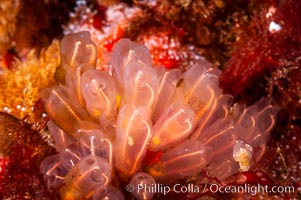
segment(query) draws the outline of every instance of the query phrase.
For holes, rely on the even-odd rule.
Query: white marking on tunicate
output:
[[[69,160],[73,168],[75,166],[74,162],[71,160]]]
[[[91,64],[96,56],[97,58],[97,52],[93,44],[88,44],[87,46],[86,44],[86,49],[89,49],[90,51],[90,55],[91,53],[90,58],[90,62]]]
[[[56,175],[55,177],[59,179],[64,180],[66,178],[61,176]]]
[[[91,142],[91,146],[90,151],[93,156],[95,156],[94,145],[94,140],[95,136],[92,136],[91,139],[90,144]]]
[[[131,60],[135,59],[135,51],[131,49],[130,51],[129,49],[128,56],[125,63],[124,62],[125,67]]]
[[[79,160],[80,160],[80,157],[68,149],[65,150],[65,151],[70,153],[71,154],[76,158]]]
[[[71,60],[70,65],[74,67],[76,56],[78,53],[79,47],[81,44],[80,40],[79,42],[78,40],[75,44],[74,51],[72,56],[70,60]]]
[[[109,178],[106,174],[102,173],[101,175],[104,177],[105,181],[103,185],[107,185],[108,184],[110,179]]]
[[[149,108],[151,106],[154,101],[154,95],[155,97],[153,89],[151,87],[148,83],[145,83],[145,85],[149,90],[151,95],[150,100],[148,106]]]
[[[108,158],[110,166],[112,166],[112,162],[113,154],[112,156],[113,149],[112,151],[113,148],[111,143],[110,140],[106,139],[101,139],[101,141],[107,142],[107,143],[109,147],[109,158]]]
[[[56,169],[57,165],[58,166],[60,165],[57,163],[51,167],[46,173],[47,176],[49,176],[52,171]]]
[[[141,122],[146,126],[147,130],[146,134],[147,132],[146,139],[145,138],[144,142],[141,147],[139,153],[137,154],[137,158],[134,163],[131,172],[130,170],[130,174],[134,173],[133,170],[134,170],[138,167],[135,167],[138,165],[138,161],[142,159],[139,159],[142,157],[144,150],[145,150],[151,135],[151,128],[148,123],[144,120]]]

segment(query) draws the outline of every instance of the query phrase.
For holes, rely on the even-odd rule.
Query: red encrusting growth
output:
[[[144,164],[147,165],[153,164],[159,161],[163,153],[162,150],[157,151],[153,151],[147,150],[146,156],[145,157],[143,161]]]
[[[118,26],[115,31],[115,33],[112,37],[105,41],[103,47],[105,48],[103,49],[109,52],[112,52],[112,50],[116,42],[117,42],[123,37],[124,33],[124,29],[119,26]]]
[[[166,56],[162,58],[160,58],[158,59],[158,63],[162,65],[167,69],[177,68],[179,67],[179,63],[175,58],[171,58],[167,56]]]
[[[52,151],[41,138],[41,135],[30,127],[33,126],[6,113],[0,112],[0,153],[3,154],[0,158],[0,199],[6,199],[13,196],[17,199],[28,199],[26,198],[35,199],[58,199],[56,195],[48,191],[47,187],[39,171],[39,165],[43,156],[48,155]]]
[[[272,6],[263,10],[258,16],[255,16],[253,20],[256,21],[258,29],[256,33],[249,33],[245,32],[247,39],[242,39],[237,42],[236,49],[229,60],[225,63],[224,70],[220,78],[220,86],[223,88],[224,92],[232,94],[239,99],[243,99],[251,103],[253,102],[265,94],[265,89],[269,83],[268,80],[271,76],[271,73],[282,68],[289,68],[292,61],[301,56],[301,26],[297,25],[301,23],[301,15],[299,11],[301,8],[301,3],[296,1],[280,2],[277,8]],[[273,7],[276,11],[272,12],[270,11]],[[249,26],[253,26],[252,22]]]
[[[101,5],[97,6],[97,13],[94,15],[93,20],[93,24],[94,28],[101,30],[105,24],[106,17],[106,13],[107,7],[103,6],[99,6]]]
[[[238,99],[246,102],[251,103],[262,96],[268,94],[274,97],[275,100],[281,109],[278,115],[277,126],[271,136],[271,141],[261,162],[256,166],[256,170],[261,170],[273,178],[276,184],[295,186],[295,192],[300,185],[300,147],[301,141],[300,134],[301,106],[300,102],[301,96],[301,27],[301,2],[297,0],[291,0],[289,1],[279,1],[270,5],[260,12],[259,16],[255,16],[249,26],[256,24],[257,29],[254,33],[250,34],[249,29],[244,30],[245,37],[249,39],[242,39],[236,43],[236,48],[231,57],[225,65],[225,68],[220,78],[220,86],[227,92],[231,93]],[[293,197],[286,197],[294,194],[282,194],[282,198],[291,198]],[[251,180],[250,175],[247,180]]]
[[[2,62],[2,66],[6,67],[6,68],[10,69],[12,68],[12,64],[15,60],[17,57],[17,55],[15,51],[13,50],[8,50],[3,56]]]

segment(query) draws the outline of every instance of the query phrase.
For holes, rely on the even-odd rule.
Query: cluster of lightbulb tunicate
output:
[[[242,170],[246,171],[261,158],[264,152],[270,131],[275,123],[275,118],[278,108],[272,105],[270,99],[263,99],[249,107],[237,104],[232,107],[232,96],[223,94],[218,85],[219,70],[212,67],[210,63],[204,60],[199,61],[183,73],[178,69],[168,70],[159,66],[154,67],[148,49],[144,46],[126,39],[122,39],[115,45],[111,54],[106,55],[105,62],[107,66],[106,71],[95,69],[97,58],[97,48],[91,39],[89,32],[81,32],[65,36],[61,42],[61,51],[62,65],[65,71],[65,83],[42,91],[42,96],[47,112],[51,119],[48,126],[57,154],[47,157],[42,163],[40,168],[46,179],[49,186],[57,189],[63,199],[100,199],[105,197],[109,199],[124,199],[118,180],[128,183],[132,183],[136,188],[138,184],[150,185],[155,183],[166,184],[206,171],[207,175],[223,180],[229,176]],[[147,151],[164,152],[159,160],[150,164],[142,163]],[[136,189],[132,194],[138,199],[150,199],[154,194],[146,191],[138,193]]]

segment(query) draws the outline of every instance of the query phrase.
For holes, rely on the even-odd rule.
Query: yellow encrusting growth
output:
[[[1,0],[0,3],[0,53],[4,53],[11,44],[11,41],[13,38],[15,34],[17,21],[17,17],[19,13],[20,9],[20,1],[18,0]]]
[[[13,63],[13,70],[6,70],[0,73],[0,107],[1,111],[8,112],[19,118],[22,118],[28,114],[32,112],[33,107],[38,100],[40,96],[40,90],[45,87],[49,86],[55,82],[54,78],[54,74],[56,69],[60,64],[60,59],[59,42],[55,41],[45,50],[41,51],[39,57],[36,56],[36,52],[32,50],[23,61],[17,60]]]
[[[242,147],[236,152],[235,152],[233,156],[235,161],[239,163],[240,169],[242,171],[248,171],[251,166],[252,152],[252,147],[250,146],[246,146],[246,148]]]

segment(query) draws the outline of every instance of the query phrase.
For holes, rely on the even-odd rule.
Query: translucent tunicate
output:
[[[276,122],[276,117],[277,113],[280,109],[278,106],[274,105],[272,105],[272,99],[270,98],[263,98],[261,99],[253,105],[253,106],[257,108],[257,113],[254,113],[256,120],[257,123],[256,123],[261,133],[262,132],[270,132],[273,127],[275,126]]]
[[[219,96],[221,93],[221,89],[219,88],[218,81],[219,76],[221,72],[218,69],[210,68],[211,64],[207,61],[203,60],[205,61],[200,61],[189,69],[183,74],[184,82],[184,84],[188,92],[185,98],[188,100],[192,101],[197,100],[203,103],[205,103],[209,102],[212,97],[212,95],[210,89],[214,91],[214,96]]]
[[[112,165],[112,154],[113,149],[111,141],[107,138],[105,138],[103,133],[99,130],[88,130],[90,131],[81,132],[80,135],[80,143],[82,151],[84,155],[88,155],[90,154],[104,158]]]
[[[233,109],[233,116],[234,120],[238,126],[237,131],[237,139],[246,142],[252,146],[254,150],[253,155],[254,159],[256,162],[260,160],[264,153],[266,148],[266,145],[269,139],[271,130],[274,126],[276,122],[276,115],[279,110],[279,107],[271,104],[272,98],[263,98],[251,106],[247,107],[243,105],[235,105]]]
[[[153,177],[150,175],[146,173],[142,172],[137,172],[131,179],[130,184],[134,186],[134,189],[132,193],[138,200],[150,200],[154,196],[155,192],[154,188],[156,187],[156,183]]]
[[[214,123],[200,135],[200,141],[201,141],[207,146],[212,148],[213,150],[213,156],[216,157],[220,155],[224,154],[227,152],[232,152],[232,148],[235,143],[237,138],[236,135],[235,125],[231,119],[226,118],[226,119],[221,118],[217,120]]]
[[[65,77],[66,81],[66,85],[71,88],[73,88],[73,91],[78,100],[82,107],[85,107],[85,101],[82,95],[81,86],[81,77],[84,72],[95,68],[96,67],[90,64],[82,64],[77,67],[78,68],[73,69],[69,69],[66,73]]]
[[[73,135],[76,130],[76,125],[82,121],[87,120],[91,118],[84,108],[83,109],[77,99],[74,97],[71,89],[63,85],[59,85],[51,89],[44,89],[41,94],[44,102],[45,108],[48,114],[55,123],[57,125],[63,130],[69,134]]]
[[[218,177],[219,180],[223,180],[230,176],[239,171],[239,166],[237,162],[233,160],[233,152],[229,151],[217,157],[213,157],[206,170],[208,176],[213,177]]]
[[[190,133],[192,132],[195,125],[194,120],[195,114],[189,106],[179,103],[173,103],[166,109],[158,120],[155,124],[153,128],[153,136],[151,140],[149,145],[149,149],[153,151],[164,150],[182,141],[189,136]]]
[[[155,101],[157,97],[157,84],[158,82],[156,73],[154,69],[149,67],[144,66],[144,64],[137,61],[132,61],[127,65],[129,65],[124,71],[124,98],[126,103],[135,105],[136,106],[146,106],[152,109],[154,105]]]
[[[63,167],[59,160],[60,156],[59,154],[55,154],[48,157],[43,160],[40,166],[40,171],[44,176],[48,185],[51,187],[56,188],[60,186],[63,182],[66,175],[68,171]]]
[[[90,193],[94,191],[101,186],[105,186],[110,182],[111,174],[111,168],[108,162],[104,159],[93,155],[90,155],[85,157],[81,158],[80,162],[73,167],[70,171],[65,178],[63,187],[61,188],[60,193],[62,199],[78,199],[78,200],[87,198]]]
[[[181,144],[175,147],[166,151],[162,156],[159,162],[156,163],[151,166],[148,171],[157,181],[164,183],[168,183],[174,180],[182,179],[187,176],[190,176],[194,174],[202,171],[204,167],[208,164],[212,157],[210,149],[206,148],[204,144],[199,141],[195,140],[186,140]]]
[[[198,126],[197,128],[192,135],[192,138],[199,139],[201,139],[202,136],[201,136],[204,131],[213,124],[216,119],[222,119],[226,118],[229,114],[229,108],[233,101],[233,97],[230,95],[224,95],[224,94],[217,97],[215,97],[215,95],[214,91],[210,88],[209,90],[211,91],[211,96],[210,101],[205,104],[201,109],[197,111],[196,121],[198,122]]]
[[[236,104],[233,109],[233,117],[235,121],[238,125],[244,129],[244,133],[238,133],[238,138],[241,140],[246,141],[253,140],[254,137],[259,134],[268,133],[276,123],[276,114],[279,110],[279,106],[271,105],[271,99],[269,98],[262,98],[262,99],[255,103],[254,105],[247,107],[244,105],[240,105]]]
[[[116,133],[116,137],[114,145],[115,160],[115,164],[118,170],[128,176],[134,174],[140,167],[142,160],[146,154],[147,146],[151,136],[151,129],[150,116],[149,111],[147,107],[135,107],[131,105],[126,105],[120,110],[117,121]]]
[[[111,62],[114,68],[114,77],[115,75],[117,81],[120,85],[121,87],[124,80],[124,72],[127,67],[129,67],[128,65],[130,61],[140,62],[144,64],[145,66],[152,67],[152,59],[149,51],[146,47],[135,42],[133,42],[128,39],[120,39],[115,45],[113,48],[112,58]]]
[[[252,159],[256,162],[258,162],[262,157],[266,149],[266,145],[270,138],[270,133],[264,132],[266,133],[260,133],[254,134],[252,139],[247,141],[254,149],[253,155],[254,159]]]
[[[56,126],[54,122],[50,121],[47,124],[47,126],[51,135],[51,138],[54,142],[53,147],[59,152],[63,151],[69,146],[76,141],[76,140],[69,135],[64,132],[63,130]]]
[[[154,106],[154,110],[152,116],[152,120],[156,121],[157,120],[164,110],[169,104],[176,89],[176,85],[182,76],[182,72],[178,69],[166,70],[167,69],[161,67],[157,67],[156,70],[159,77],[158,92],[157,98],[156,98]]]
[[[86,107],[90,115],[97,118],[102,115],[106,117],[109,117],[114,114],[116,106],[116,87],[114,79],[107,73],[103,71],[98,70],[89,70],[84,73],[81,78],[81,88],[82,94],[86,102]]]
[[[89,64],[94,65],[96,64],[97,54],[97,48],[95,44],[92,40],[91,35],[88,31],[84,31],[82,32],[71,34],[69,34],[64,37],[63,38],[60,43],[60,48],[62,60],[62,63],[66,70],[71,69],[69,68],[74,69],[80,65],[81,64]]]
[[[68,170],[68,171],[72,169],[80,160],[82,156],[82,153],[80,147],[74,146],[76,145],[72,145],[70,146],[60,153],[60,162],[64,168]]]

